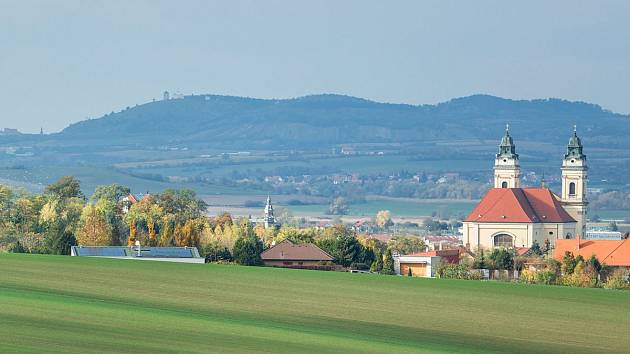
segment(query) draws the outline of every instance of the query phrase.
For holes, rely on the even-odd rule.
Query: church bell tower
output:
[[[520,169],[519,158],[515,151],[515,146],[512,138],[509,133],[509,125],[507,125],[505,133],[499,146],[499,151],[495,158],[494,171],[494,188],[520,188]]]
[[[580,236],[584,237],[587,217],[587,207],[588,203],[586,194],[587,186],[587,165],[586,156],[583,152],[583,147],[580,139],[577,135],[575,126],[574,131],[569,141],[562,165],[562,195],[561,197],[564,208],[577,222],[576,231]]]

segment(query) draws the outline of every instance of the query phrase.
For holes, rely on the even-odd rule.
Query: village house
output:
[[[557,240],[554,251],[554,258],[560,262],[567,251],[576,256],[581,255],[584,259],[588,259],[594,254],[602,264],[611,267],[630,267],[630,237],[622,240],[585,240],[580,238],[563,240]]]
[[[261,253],[261,257],[265,266],[293,268],[297,268],[318,269],[327,267],[323,262],[333,262],[333,257],[312,243],[299,244],[295,244],[289,240],[285,239]]]
[[[418,277],[434,277],[440,263],[457,264],[460,260],[460,250],[456,249],[452,249],[450,250],[439,250],[416,253],[408,255],[394,255],[394,270],[397,275],[407,276],[411,270],[411,276]]]

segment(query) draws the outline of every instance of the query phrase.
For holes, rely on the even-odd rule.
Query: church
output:
[[[494,165],[494,185],[466,218],[463,223],[463,243],[466,248],[474,250],[498,247],[530,247],[536,240],[541,246],[548,239],[553,246],[558,239],[570,239],[584,235],[588,204],[586,196],[587,170],[586,157],[583,152],[583,147],[575,128],[567,146],[567,150],[562,161],[562,189],[560,197],[544,186],[538,187],[522,188],[520,184],[521,178],[519,159],[513,139],[510,135],[508,127],[501,141]]]

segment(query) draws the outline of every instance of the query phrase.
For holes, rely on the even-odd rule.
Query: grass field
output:
[[[473,201],[456,201],[438,200],[434,201],[426,200],[410,201],[401,199],[402,200],[390,199],[386,199],[368,200],[363,203],[349,204],[349,215],[371,217],[375,216],[378,211],[383,210],[389,210],[394,217],[408,217],[431,216],[433,212],[447,213],[454,216],[467,215],[473,208],[477,202]],[[318,215],[325,215],[328,209],[329,205],[313,204],[312,205],[294,206],[287,206],[287,208],[296,213],[306,213]]]
[[[169,353],[189,352],[348,353],[356,352],[375,353],[395,352],[400,353],[572,352],[613,353],[627,352],[630,343],[630,296],[628,292],[484,282],[437,280],[372,275],[216,265],[198,265],[34,255],[0,254],[0,352],[136,352]]]

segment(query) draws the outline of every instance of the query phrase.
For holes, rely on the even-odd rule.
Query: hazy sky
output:
[[[485,93],[512,98],[534,98],[555,97],[593,102],[617,112],[630,113],[630,1],[525,1],[520,6],[507,1],[308,1],[112,1],[0,1],[0,127],[15,127],[25,131],[57,131],[71,123],[160,97],[162,92],[205,93],[284,98],[316,93],[340,93],[388,102],[433,103],[476,93]]]

